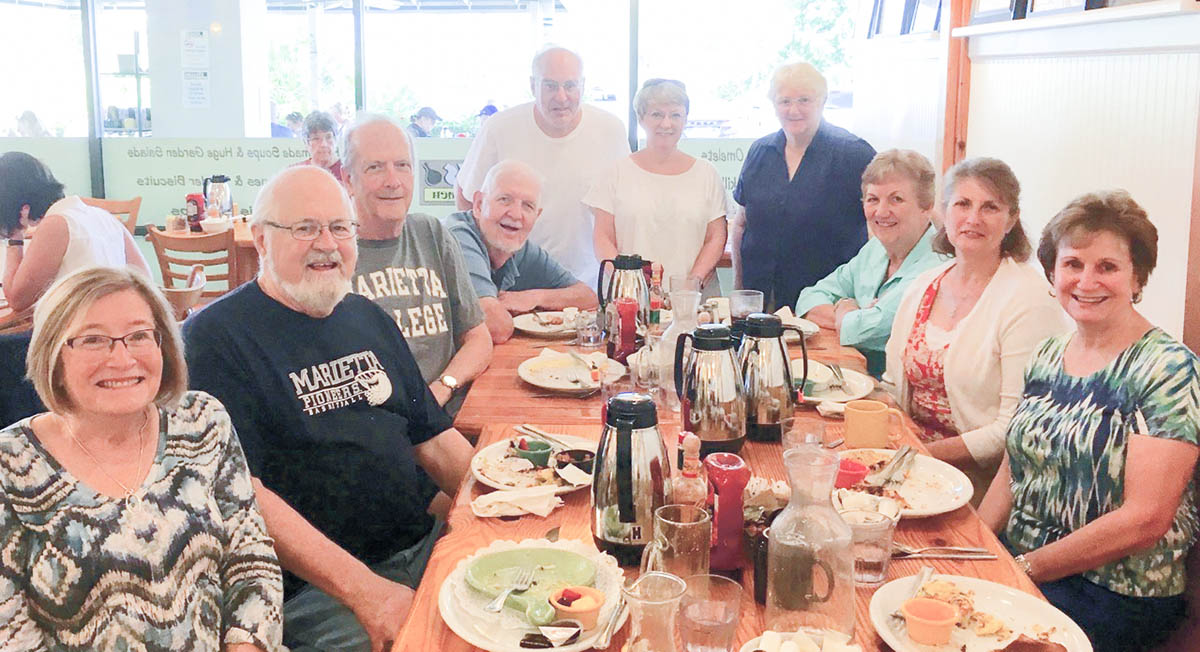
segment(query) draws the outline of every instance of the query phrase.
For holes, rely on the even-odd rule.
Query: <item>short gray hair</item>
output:
[[[662,78],[654,78],[646,81],[635,95],[633,103],[636,115],[640,119],[644,116],[650,105],[655,104],[678,104],[684,107],[685,115],[690,111],[690,103],[684,82]]]
[[[553,54],[560,53],[564,53],[568,54],[574,58],[578,64],[580,77],[583,78],[583,61],[581,56],[574,51],[567,48],[551,44],[544,47],[536,53],[531,62],[531,77],[536,78],[540,77],[545,59]]]
[[[771,79],[768,97],[773,101],[777,98],[780,87],[784,85],[808,86],[818,92],[822,99],[827,98],[828,86],[825,77],[813,66],[806,62],[795,62],[782,65],[775,70]]]
[[[384,114],[364,112],[359,112],[353,121],[344,127],[342,133],[341,147],[343,168],[353,174],[355,159],[358,153],[355,149],[353,135],[360,129],[366,126],[378,123],[384,123],[392,125],[403,135],[408,145],[409,155],[415,171],[416,161],[413,142],[402,125],[392,118]]]
[[[332,117],[327,113],[316,109],[303,119],[303,134],[306,141],[310,138],[317,132],[328,132],[334,134],[336,133],[336,126]],[[290,119],[293,114],[288,114]]]
[[[342,203],[346,210],[346,216],[350,219],[355,219],[355,211],[354,204],[349,197],[345,188],[340,179],[336,179],[328,170],[315,165],[286,168],[277,173],[266,182],[258,193],[253,209],[252,225],[260,227],[270,220],[279,224],[280,218],[278,205],[281,196],[280,191],[283,181],[297,174],[324,174],[334,181],[339,192]]]
[[[498,179],[504,174],[513,173],[523,174],[532,178],[537,181],[539,188],[539,205],[546,178],[530,165],[515,159],[504,159],[492,166],[488,171],[481,185],[480,192],[485,196],[493,192]]]

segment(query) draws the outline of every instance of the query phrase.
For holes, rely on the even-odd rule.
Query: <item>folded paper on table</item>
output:
[[[470,503],[475,516],[484,517],[517,516],[527,514],[533,514],[543,517],[548,516],[554,509],[563,504],[562,499],[555,495],[556,486],[540,486],[522,489],[495,491],[479,496]]]
[[[834,416],[840,416],[844,417],[845,413],[845,403],[840,403],[826,400],[820,402],[817,406],[817,410],[820,415],[827,418]]]

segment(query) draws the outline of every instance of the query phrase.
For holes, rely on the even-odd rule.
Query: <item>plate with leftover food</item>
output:
[[[513,324],[515,329],[526,334],[539,337],[552,337],[552,338],[573,336],[575,332],[574,324],[568,324],[564,313],[560,311],[538,311],[534,313],[523,313],[513,317]]]
[[[591,602],[599,604],[594,625],[583,627],[576,638],[568,632],[568,642],[553,648],[560,652],[579,652],[590,649],[619,602],[623,574],[615,559],[580,541],[570,540],[551,541],[530,539],[522,541],[498,540],[461,561],[442,583],[438,596],[438,609],[443,620],[453,632],[473,646],[494,652],[523,652],[531,647],[521,642],[540,636],[553,635],[548,629],[564,624],[561,614],[570,613],[572,604],[557,608],[550,599],[570,588]],[[532,576],[528,590],[511,593],[498,614],[485,611],[484,606],[515,581],[524,570]]]
[[[538,456],[534,450],[545,442],[533,437],[519,435],[513,438],[499,441],[482,448],[473,456],[470,466],[472,474],[479,483],[495,489],[506,490],[545,486],[557,486],[556,494],[568,493],[591,485],[592,475],[584,470],[582,465],[566,459],[561,454],[566,451],[553,447],[546,456]],[[589,451],[594,454],[598,445],[596,441],[580,437],[556,434],[555,438],[570,446],[572,451]]]
[[[900,517],[926,517],[953,511],[967,504],[973,495],[973,486],[969,478],[956,467],[932,457],[918,454],[902,479],[896,478],[883,488],[870,486],[865,479],[847,488],[833,490],[834,507],[840,511],[860,510],[889,512],[889,500],[898,503]],[[860,462],[868,467],[868,476],[883,467],[897,451],[889,449],[860,448],[841,451],[839,457]]]
[[[627,372],[625,366],[618,362],[607,358],[603,352],[595,351],[584,354],[571,354],[544,348],[540,354],[525,360],[518,366],[517,373],[521,380],[540,389],[566,394],[591,394],[599,389],[602,377],[610,381],[618,379]]]
[[[915,597],[925,597],[949,603],[957,608],[958,618],[947,645],[924,645],[913,642],[908,636],[903,617],[893,616],[912,593],[913,576],[896,579],[882,586],[873,594],[869,607],[869,616],[881,638],[897,652],[1000,652],[1008,650],[1024,650],[1032,652],[1091,652],[1092,647],[1086,635],[1069,617],[1045,600],[1011,587],[980,579],[962,576],[934,574],[918,591]]]

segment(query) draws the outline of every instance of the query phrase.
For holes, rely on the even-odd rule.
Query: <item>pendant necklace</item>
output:
[[[136,508],[141,500],[135,495],[135,489],[130,487],[110,473],[100,462],[96,456],[75,436],[72,428],[67,427],[67,434],[84,453],[90,458],[94,465],[107,477],[124,490],[125,494],[122,498],[127,508]],[[141,478],[141,462],[144,451],[145,431],[149,418],[149,407],[144,415],[143,420],[138,430],[138,439],[137,476]]]

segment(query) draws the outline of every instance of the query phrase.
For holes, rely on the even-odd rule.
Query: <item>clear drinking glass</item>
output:
[[[602,322],[600,320],[599,313],[595,311],[581,311],[576,318],[577,345],[586,348],[594,348],[602,346],[604,342]]]
[[[621,591],[629,610],[630,632],[626,645],[628,650],[675,651],[675,620],[680,600],[688,586],[682,579],[669,573],[649,572],[626,584]]]
[[[685,652],[730,652],[733,648],[740,611],[742,596],[742,587],[736,582],[723,576],[711,575],[693,575],[685,579],[687,587],[680,602],[677,624]]]
[[[826,444],[826,424],[821,417],[814,415],[803,415],[794,417],[788,417],[781,420],[782,440],[784,452],[806,443],[821,445]]]
[[[863,586],[878,586],[884,582],[891,557],[892,542],[897,520],[878,512],[870,511],[853,510],[840,513],[842,518],[851,528],[854,557],[854,577],[856,584]]]
[[[669,278],[669,292],[688,291],[701,292],[701,284],[700,279],[687,275],[671,275]]]
[[[752,313],[758,312],[762,312],[764,307],[764,296],[763,292],[755,290],[735,290],[730,293],[729,300],[730,316],[731,320],[742,320]]]
[[[709,568],[710,552],[712,541],[712,526],[711,517],[707,510],[693,505],[673,504],[658,507],[654,513],[654,538],[645,548],[642,557],[641,572],[660,571],[683,577],[708,574]]]
[[[634,375],[637,386],[648,392],[654,392],[658,384],[660,373],[659,357],[662,352],[662,334],[646,334],[644,345],[637,354],[635,363],[631,363],[631,371]]]

